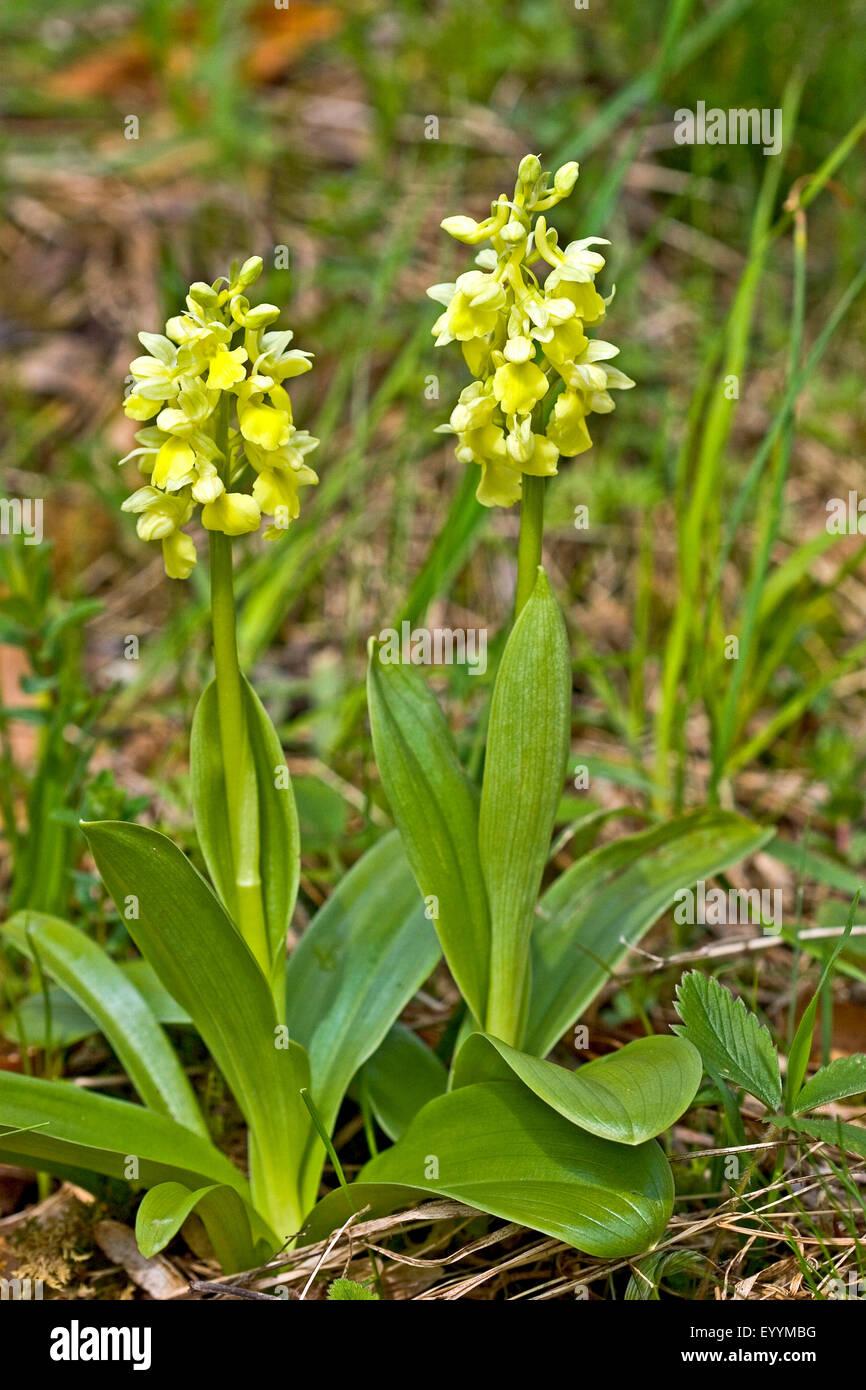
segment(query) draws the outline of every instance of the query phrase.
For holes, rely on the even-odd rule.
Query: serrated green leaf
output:
[[[413,873],[423,899],[434,898],[437,915],[434,922],[449,967],[463,995],[476,1017],[483,1017],[486,1001],[490,934],[488,910],[477,845],[477,796],[459,761],[442,711],[417,668],[384,661],[382,651],[371,646],[368,674],[368,702],[374,750],[379,771]]]
[[[836,1100],[866,1092],[866,1055],[855,1054],[848,1057],[841,1057],[819,1070],[799,1091],[792,1114],[796,1115]]]
[[[328,1301],[376,1301],[379,1297],[373,1290],[358,1282],[347,1278],[337,1278],[329,1286],[327,1295]]]
[[[506,1220],[518,1222],[600,1257],[619,1257],[643,1252],[660,1238],[671,1212],[674,1186],[666,1159],[655,1141],[634,1148],[605,1141],[569,1123],[517,1081],[497,1081],[469,1085],[426,1104],[397,1144],[369,1162],[349,1190],[356,1211],[370,1204],[372,1214],[395,1210],[425,1194],[450,1197]],[[338,1189],[320,1202],[305,1224],[306,1239],[316,1241],[346,1220],[351,1212],[346,1195]]]
[[[492,698],[478,830],[479,855],[490,909],[491,948],[489,996],[485,1020],[486,1031],[515,1044],[520,1042],[528,999],[530,940],[538,894],[549,851],[556,810],[562,793],[570,738],[571,698],[571,662],[564,620],[543,569],[539,568],[535,586],[512,630],[500,664]]]
[[[796,1132],[866,1158],[866,1127],[856,1125],[831,1118],[811,1117],[807,1119],[787,1117],[774,1117],[772,1123],[781,1127],[789,1127]]]
[[[534,1055],[544,1056],[584,1011],[618,966],[673,901],[677,892],[757,851],[774,834],[732,813],[712,810],[693,813],[621,839],[594,852],[568,869],[543,896],[532,939],[532,987],[529,1023],[523,1046]]]
[[[634,1147],[666,1131],[688,1108],[699,1087],[703,1070],[699,1051],[686,1039],[668,1036],[654,1036],[636,1040],[616,1052],[570,1070],[519,1051],[490,1036],[476,1033],[467,1038],[454,1063],[452,1089],[477,1081],[510,1079],[516,1075],[532,1092],[570,1122],[602,1138]]]
[[[60,919],[36,912],[19,912],[2,927],[3,935],[18,949],[38,962],[94,1021],[109,1042],[144,1104],[157,1112],[167,1114],[186,1127],[208,1139],[208,1133],[192,1088],[165,1034],[144,999],[117,964],[84,932]]]
[[[781,1101],[782,1087],[778,1058],[770,1033],[746,1007],[742,1000],[735,997],[715,980],[695,970],[686,974],[678,986],[676,1008],[684,1024],[674,1029],[695,1045],[709,1067],[759,1099],[770,1109],[776,1109]]]

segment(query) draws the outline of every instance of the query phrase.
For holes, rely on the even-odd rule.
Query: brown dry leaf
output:
[[[152,76],[152,65],[147,45],[139,35],[129,34],[104,44],[50,76],[45,83],[46,91],[54,97],[79,100],[116,94],[119,90],[133,86],[140,87]]]
[[[253,81],[269,82],[279,77],[288,64],[319,40],[329,37],[339,29],[343,18],[336,9],[328,5],[307,3],[303,0],[292,0],[287,8],[277,8],[273,5],[262,6],[253,11],[251,21],[257,36],[244,61],[244,74]]]
[[[131,1280],[153,1298],[162,1301],[187,1292],[188,1283],[169,1261],[160,1255],[147,1259],[139,1252],[133,1230],[120,1222],[107,1219],[94,1224],[94,1237],[105,1255],[115,1264],[121,1265]]]

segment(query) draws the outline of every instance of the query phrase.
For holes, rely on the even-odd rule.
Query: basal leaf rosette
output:
[[[261,275],[262,258],[253,257],[213,283],[194,282],[186,298],[186,311],[167,320],[164,334],[140,332],[139,339],[146,352],[129,364],[133,387],[123,405],[127,416],[148,424],[136,434],[137,446],[121,463],[134,459],[149,482],[126,499],[122,509],[138,514],[137,531],[142,540],[161,541],[166,572],[172,578],[187,579],[197,560],[194,542],[184,529],[200,506],[203,527],[232,536],[259,530],[263,517],[272,519],[263,532],[268,540],[280,537],[299,513],[299,489],[319,481],[305,457],[317,447],[318,439],[294,426],[291,400],[285,382],[311,369],[311,354],[290,347],[293,333],[268,327],[279,317],[279,308],[267,303],[251,306],[245,292]]]
[[[610,243],[594,236],[559,247],[556,230],[548,226],[544,213],[572,193],[579,173],[574,161],[558,169],[551,184],[536,155],[527,155],[521,162],[512,198],[500,194],[483,223],[466,216],[447,217],[440,226],[457,240],[475,246],[490,242],[475,257],[478,268],[461,274],[454,283],[433,285],[427,294],[444,307],[432,330],[438,347],[457,340],[475,380],[462,391],[448,423],[438,431],[457,435],[457,458],[481,466],[478,500],[487,506],[510,506],[521,498],[523,474],[544,477],[556,474],[559,456],[576,456],[592,446],[586,420],[590,413],[608,414],[615,408],[611,390],[631,388],[635,383],[609,363],[620,351],[611,342],[589,338],[584,330],[600,326],[614,293],[603,299],[593,281],[606,262],[594,247]]]

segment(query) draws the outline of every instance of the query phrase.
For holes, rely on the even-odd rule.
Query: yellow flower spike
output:
[[[196,457],[194,450],[188,441],[181,438],[171,436],[162,445],[157,454],[152,475],[152,481],[155,486],[172,490],[184,485],[193,473]]]
[[[574,317],[557,326],[553,330],[549,341],[542,343],[542,349],[546,358],[567,381],[576,356],[579,357],[587,348],[588,340],[583,332],[581,319]]]
[[[239,423],[241,433],[244,439],[268,451],[277,450],[288,442],[291,433],[292,423],[285,411],[263,404],[251,404],[239,408]]]
[[[481,467],[481,481],[476,491],[477,500],[487,507],[498,506],[508,507],[520,500],[522,486],[520,472],[510,467],[497,457],[482,457],[477,460]]]
[[[254,498],[245,494],[222,492],[214,501],[204,505],[202,509],[202,522],[206,529],[221,532],[227,535],[239,535],[258,530],[261,518],[260,508]]]
[[[173,579],[187,579],[197,562],[197,555],[194,543],[186,533],[176,530],[162,540],[163,559],[166,575]]]
[[[580,172],[574,160],[561,166],[551,178],[536,155],[526,155],[520,164],[512,198],[502,195],[491,205],[491,217],[482,223],[463,216],[445,218],[441,226],[457,240],[473,246],[488,242],[475,256],[477,269],[459,275],[454,283],[435,285],[427,293],[444,307],[432,329],[437,347],[457,340],[478,391],[471,396],[463,393],[448,425],[438,429],[458,435],[457,458],[481,464],[483,477],[476,496],[487,505],[510,505],[521,496],[521,475],[544,477],[556,472],[559,454],[574,456],[592,446],[585,419],[590,412],[607,413],[614,407],[609,390],[633,385],[623,374],[601,364],[617,351],[611,345],[588,340],[585,330],[602,322],[613,293],[605,300],[595,287],[594,278],[606,263],[597,248],[610,244],[598,236],[575,240],[560,250],[556,229],[548,225],[545,213],[573,192]],[[550,407],[550,394],[561,390],[561,382],[567,389]]]
[[[592,445],[586,422],[586,409],[583,392],[566,390],[557,399],[547,427],[547,438],[563,456],[573,457],[588,450]]]
[[[206,385],[208,389],[227,390],[246,377],[246,373],[243,364],[247,359],[247,351],[243,346],[230,350],[220,345],[210,361]]]
[[[160,402],[148,400],[134,392],[125,398],[123,406],[124,412],[128,417],[138,421],[145,421],[150,419],[158,412]]]
[[[269,328],[280,312],[271,304],[250,305],[246,292],[262,271],[261,257],[251,257],[212,284],[194,282],[186,297],[186,311],[168,318],[164,332],[138,335],[147,355],[135,358],[130,368],[134,386],[122,406],[131,419],[154,422],[136,433],[138,446],[120,462],[135,461],[151,482],[128,497],[122,508],[137,514],[137,531],[143,539],[162,542],[167,575],[186,579],[196,562],[194,542],[180,530],[200,506],[202,523],[208,530],[233,536],[259,530],[264,505],[276,520],[269,533],[282,529],[299,513],[298,490],[319,480],[303,460],[319,441],[294,427],[291,398],[282,382],[311,369],[310,353],[290,348],[292,332]]]
[[[533,362],[514,363],[507,361],[498,367],[493,376],[493,391],[505,415],[525,415],[530,413],[546,394],[548,389],[548,380],[543,371]]]
[[[284,509],[287,517],[293,521],[299,514],[298,488],[300,479],[293,471],[274,468],[267,468],[259,473],[253,486],[253,496],[263,514],[274,516]]]

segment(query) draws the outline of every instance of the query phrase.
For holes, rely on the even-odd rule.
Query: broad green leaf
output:
[[[398,1023],[393,1025],[378,1048],[364,1065],[361,1073],[375,1118],[386,1134],[393,1140],[402,1135],[417,1112],[429,1101],[446,1092],[448,1085],[448,1074],[446,1068],[433,1051],[422,1042],[414,1032]]]
[[[163,1025],[190,1026],[192,1022],[190,1017],[173,998],[160,982],[149,963],[141,957],[127,962],[121,963],[120,967],[142,995],[156,1017]]]
[[[368,1163],[348,1191],[356,1211],[370,1204],[373,1215],[409,1204],[421,1194],[448,1196],[500,1218],[524,1224],[598,1257],[618,1257],[640,1253],[655,1244],[664,1230],[672,1208],[674,1190],[669,1166],[655,1141],[634,1148],[606,1141],[570,1124],[517,1081],[495,1081],[467,1086],[427,1103],[397,1144]],[[337,1189],[318,1205],[304,1227],[309,1241],[320,1239],[350,1216],[346,1195]]]
[[[776,1109],[781,1101],[782,1087],[777,1054],[770,1033],[746,1007],[742,1000],[737,998],[715,980],[695,970],[684,975],[677,992],[676,1009],[683,1022],[674,1029],[696,1046],[708,1068],[760,1099],[770,1110]]]
[[[32,958],[35,954],[40,964],[92,1018],[111,1045],[144,1104],[207,1138],[208,1132],[191,1087],[168,1039],[142,996],[119,967],[96,942],[79,929],[59,919],[34,912],[20,912],[2,927],[3,934],[15,947]]]
[[[282,966],[282,951],[297,896],[300,862],[298,822],[294,798],[283,749],[267,713],[249,683],[242,676],[247,730],[250,744],[255,787],[250,789],[249,805],[258,809],[257,825],[246,827],[256,841],[270,956]],[[193,721],[190,752],[192,791],[197,833],[208,871],[231,917],[237,923],[238,909],[219,730],[216,683],[212,680],[202,693]]]
[[[0,1034],[12,1040],[36,1048],[52,1047],[66,1048],[99,1031],[91,1017],[84,1012],[66,992],[55,986],[49,988],[26,996],[18,1002],[15,1013],[8,1012],[0,1018]]]
[[[171,840],[146,827],[118,822],[98,822],[82,826],[101,875],[116,904],[134,898],[139,916],[127,919],[128,931],[166,989],[190,1015],[237,1101],[250,1129],[250,1168],[257,1207],[282,1240],[300,1226],[296,1173],[309,1133],[309,1117],[299,1092],[308,1082],[307,1055],[295,1044],[284,1048],[270,987],[249,949],[207,884]]]
[[[371,644],[368,672],[368,702],[375,758],[412,871],[425,902],[432,898],[436,929],[452,974],[474,1015],[483,1017],[486,1000],[490,931],[486,897],[477,846],[477,796],[459,761],[451,735],[439,705],[416,668],[386,661],[383,652]]]
[[[19,1000],[16,1010],[21,1026],[20,1031],[15,1016],[10,1012],[0,1018],[0,1031],[12,1040],[38,1047],[67,1047],[99,1031],[95,1021],[64,991],[55,985]],[[157,979],[148,963],[142,959],[118,963],[119,969],[141,994],[157,1021],[164,1025],[191,1025],[191,1019],[170,996]]]
[[[819,1070],[800,1090],[791,1113],[795,1115],[840,1099],[866,1092],[866,1057],[862,1053],[839,1058]]]
[[[400,1012],[435,967],[441,953],[433,925],[427,918],[397,832],[392,832],[377,843],[350,870],[315,917],[289,958],[286,975],[287,1016],[293,1036],[305,1047],[310,1057],[311,1090],[320,1118],[329,1133],[352,1077],[377,1047]],[[319,1183],[323,1150],[312,1132],[305,1170],[311,1201]]]
[[[602,1138],[634,1147],[668,1129],[688,1108],[699,1087],[703,1070],[699,1051],[684,1039],[670,1036],[652,1036],[629,1043],[620,1050],[572,1070],[521,1052],[490,1036],[476,1033],[469,1037],[455,1060],[452,1089],[477,1081],[508,1080],[517,1076],[534,1094],[570,1122]]]
[[[286,974],[287,1015],[293,1037],[305,1047],[310,1057],[311,1087],[316,1106],[326,1128],[330,1131],[347,1088],[357,1069],[374,1053],[398,1014],[435,967],[441,953],[432,924],[427,918],[397,833],[392,832],[379,841],[354,865],[313,919],[289,958]]]
[[[534,589],[512,629],[500,664],[492,698],[478,830],[479,855],[490,909],[491,950],[489,991],[486,1030],[509,1041],[519,1042],[528,1001],[528,972],[533,918],[565,774],[570,736],[571,702],[571,663],[564,621],[543,569],[539,569]]]
[[[75,1168],[146,1186],[167,1180],[178,1181],[196,1187],[207,1181],[228,1184],[248,1200],[249,1188],[245,1178],[213,1144],[164,1116],[130,1103],[94,1094],[69,1082],[46,1081],[0,1070],[0,1154],[8,1161],[20,1161],[50,1170]],[[137,1161],[137,1175],[130,1174],[130,1159]]]
[[[215,1254],[225,1274],[253,1268],[261,1252],[259,1242],[255,1241],[251,1229],[251,1212],[235,1189],[221,1184],[212,1184],[193,1190],[177,1182],[165,1182],[151,1188],[142,1200],[136,1216],[135,1232],[139,1250],[147,1259],[163,1250],[195,1210],[203,1222]],[[278,1243],[272,1233],[264,1237],[265,1259],[275,1249]]]
[[[800,1020],[789,1051],[785,1088],[786,1109],[793,1111],[808,1065],[818,1007],[825,985],[830,978],[836,961],[851,931],[860,894],[858,889],[849,912],[845,931],[830,951],[813,995]]]
[[[532,938],[532,976],[530,1015],[524,1048],[536,1056],[544,1056],[583,1012],[622,961],[675,899],[676,893],[757,851],[773,834],[732,813],[710,810],[690,814],[600,848],[568,869],[544,894]]]

